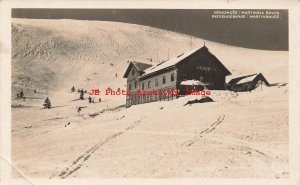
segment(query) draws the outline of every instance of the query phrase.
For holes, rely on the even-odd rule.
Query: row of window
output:
[[[175,79],[175,75],[173,72],[170,77],[170,81],[173,82]],[[148,89],[150,89],[152,85],[151,84],[151,80],[149,80],[147,85]],[[163,76],[162,80],[162,84],[165,84],[166,82],[166,76]],[[155,86],[156,88],[159,84],[159,83],[158,79],[155,79]],[[134,89],[137,88],[137,81],[134,81],[133,85],[134,85],[133,87]],[[145,85],[146,84],[142,83],[141,88],[143,90],[145,89]],[[132,83],[129,83],[129,90],[132,90]]]
[[[127,101],[127,105],[133,105],[145,103],[156,101],[160,101],[171,100],[175,99],[177,97],[174,95],[168,94],[164,94],[164,93],[160,95],[154,95],[140,96],[136,96],[136,94],[132,94]],[[173,92],[175,91],[175,88],[171,88],[167,89],[162,89],[162,91]]]

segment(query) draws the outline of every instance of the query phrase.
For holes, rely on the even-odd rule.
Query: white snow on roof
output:
[[[195,52],[201,48],[199,47],[195,49],[182,54],[177,56],[178,57],[175,57],[165,62],[158,64],[155,66],[147,68],[144,72],[145,72],[142,76],[142,77],[148,75],[165,68],[176,65],[178,63]]]
[[[252,74],[247,75],[243,74],[233,74],[229,76],[226,77],[226,83],[229,83],[231,80],[242,77],[248,78],[245,76],[249,76],[249,77],[253,75],[257,76],[256,75],[259,73],[254,73]]]
[[[236,83],[239,84],[249,82],[253,80],[257,75],[252,75],[254,76],[247,77],[242,79],[238,82]]]
[[[209,85],[198,80],[185,80],[187,81],[183,81],[179,84],[184,85],[204,85],[202,86]]]

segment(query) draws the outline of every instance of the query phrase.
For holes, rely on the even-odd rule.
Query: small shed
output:
[[[255,74],[247,75],[231,79],[227,84],[227,88],[232,91],[239,92],[247,91],[251,91],[255,89],[259,86],[265,85],[266,86],[270,86],[269,82],[266,79],[262,74],[262,73],[257,74],[256,72]]]
[[[203,90],[208,88],[206,87],[210,85],[209,83],[205,83],[201,81],[197,80],[185,80],[180,83],[180,88],[179,86],[180,92],[179,94],[182,95],[188,91],[193,90],[198,91]]]

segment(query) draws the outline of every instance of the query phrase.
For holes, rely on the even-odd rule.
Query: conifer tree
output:
[[[83,89],[81,89],[80,94],[80,100],[84,100],[84,93]]]
[[[49,98],[47,97],[44,102],[43,107],[44,105],[44,109],[50,109],[51,107],[51,102]]]
[[[23,90],[21,89],[19,96],[20,94],[20,98],[23,98],[24,96]]]

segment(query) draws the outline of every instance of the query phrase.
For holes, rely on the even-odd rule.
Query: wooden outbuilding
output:
[[[239,77],[231,79],[228,83],[227,86],[228,89],[232,91],[238,92],[251,91],[255,89],[260,86],[264,85],[266,86],[270,86],[269,82],[266,79],[262,74],[262,73],[257,74],[257,73],[253,74],[252,74]]]

